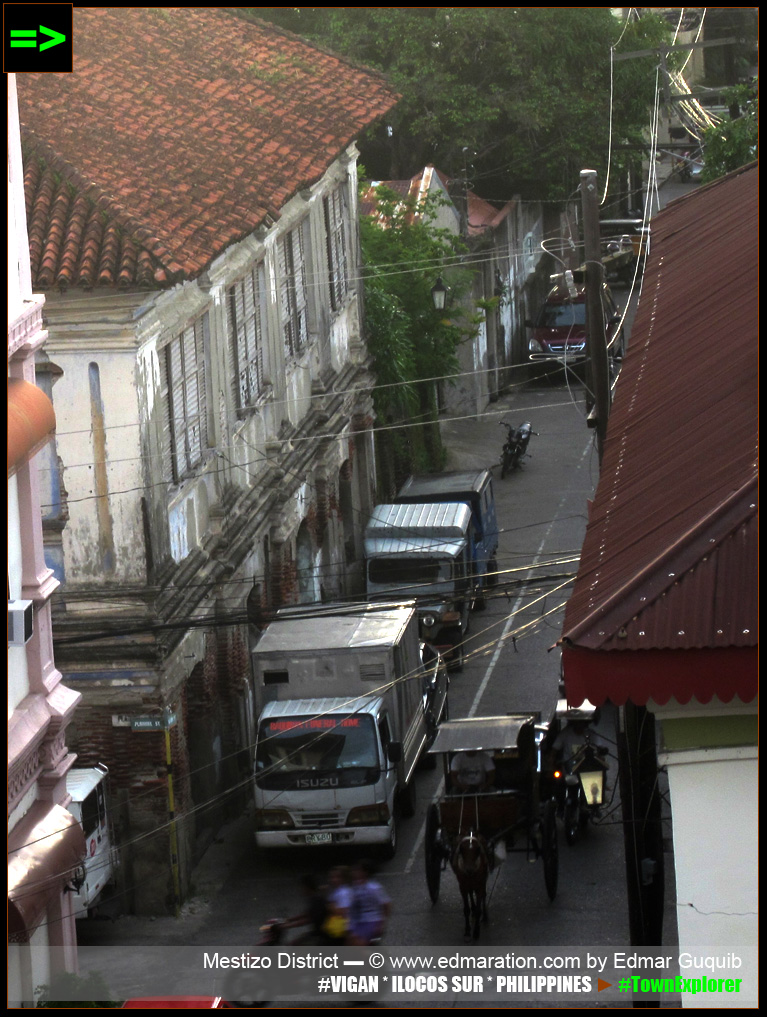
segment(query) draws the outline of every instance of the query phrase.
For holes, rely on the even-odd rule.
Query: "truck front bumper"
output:
[[[348,827],[325,830],[299,829],[277,830],[256,830],[255,834],[257,846],[264,848],[315,846],[375,845],[388,843],[391,838],[391,824],[366,827],[362,826]]]

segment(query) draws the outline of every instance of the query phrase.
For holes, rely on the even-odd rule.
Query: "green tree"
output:
[[[455,303],[469,286],[470,276],[459,264],[464,248],[457,237],[434,226],[437,203],[430,198],[417,208],[390,189],[379,187],[376,193],[376,215],[362,216],[360,226],[364,274],[366,341],[374,360],[377,383],[374,395],[378,426],[378,457],[381,464],[381,493],[384,498],[411,472],[440,470],[444,459],[438,424],[438,384],[436,380],[457,371],[457,346],[472,335],[477,325],[458,309],[440,313],[434,310],[431,289],[440,275],[449,286]]]
[[[655,46],[668,36],[668,25],[651,13],[631,22],[626,28],[605,8],[479,8],[276,8],[244,9],[324,44],[359,63],[384,71],[403,98],[384,125],[360,140],[363,161],[378,179],[408,178],[426,163],[434,163],[455,179],[468,179],[470,186],[492,198],[520,191],[527,197],[566,197],[577,184],[579,171],[586,165],[603,173],[607,161],[611,88],[610,51],[621,35],[621,51]],[[612,142],[639,142],[654,94],[656,58],[650,57],[617,63],[614,68]]]
[[[706,182],[713,180],[758,158],[758,79],[752,84],[741,84],[725,91],[725,99],[730,108],[737,108],[739,115],[707,130],[703,138],[703,146],[705,163],[701,179]]]
[[[112,1000],[110,991],[102,975],[96,971],[83,975],[66,972],[59,972],[53,976],[50,985],[38,986],[36,1008],[121,1008],[121,1002]]]

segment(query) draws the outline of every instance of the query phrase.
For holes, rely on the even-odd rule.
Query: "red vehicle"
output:
[[[581,363],[587,358],[586,299],[584,286],[575,284],[573,296],[565,285],[555,286],[548,295],[535,320],[525,323],[533,331],[528,343],[529,359],[533,361],[545,361],[556,360],[565,364]],[[621,360],[625,351],[624,331],[620,324],[622,316],[606,283],[602,286],[602,301],[605,329],[609,353],[615,359]]]
[[[225,1001],[220,997],[202,996],[189,996],[185,997],[152,997],[131,999],[124,1002],[121,1008],[162,1009],[197,1009],[232,1008],[230,1004]]]

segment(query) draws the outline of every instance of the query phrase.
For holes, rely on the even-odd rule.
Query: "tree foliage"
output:
[[[725,98],[730,108],[737,107],[740,115],[707,130],[703,138],[703,144],[705,164],[701,179],[706,182],[713,180],[758,158],[758,80],[751,84],[741,84],[725,91]]]
[[[611,48],[622,34],[620,50],[634,50],[656,45],[667,37],[669,27],[652,13],[623,26],[607,8],[269,8],[249,9],[257,15],[321,43],[356,62],[385,72],[403,98],[384,126],[360,141],[363,160],[377,179],[407,178],[427,163],[436,164],[453,178],[467,178],[470,186],[491,198],[521,191],[527,197],[565,197],[572,192],[585,165],[603,172],[607,159],[611,97]],[[655,56],[614,64],[612,142],[636,142],[647,123],[655,85]]]
[[[437,204],[431,197],[417,207],[386,187],[377,188],[375,216],[361,216],[360,230],[364,273],[365,307],[365,331],[368,348],[374,359],[377,382],[374,397],[379,428],[379,461],[383,463],[382,490],[384,498],[409,472],[437,470],[444,464],[438,425],[438,379],[458,371],[457,348],[477,327],[471,320],[462,320],[461,311],[435,312],[430,289],[441,275],[456,300],[469,284],[469,276],[459,265],[464,246],[456,236],[434,226]]]
[[[37,997],[36,1008],[121,1008],[121,1002],[110,999],[111,993],[102,975],[96,971],[81,975],[63,971],[53,974],[50,985],[37,986],[36,993]]]

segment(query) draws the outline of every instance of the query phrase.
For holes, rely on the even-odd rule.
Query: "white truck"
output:
[[[76,918],[82,918],[91,913],[101,897],[106,886],[114,882],[117,870],[117,856],[108,809],[107,792],[108,769],[102,763],[92,767],[70,769],[67,775],[67,792],[71,798],[68,810],[82,826],[86,843],[86,857],[75,881],[74,912]]]
[[[475,600],[481,597],[480,576],[475,568],[472,541],[472,511],[467,503],[446,501],[411,504],[383,504],[375,507],[364,532],[367,595],[371,600],[396,597],[414,597],[417,602],[422,638],[442,653],[451,669],[459,672],[463,666],[463,644],[468,629],[470,612]]]
[[[390,858],[397,846],[397,812],[411,816],[415,807],[415,769],[425,749],[433,739],[438,721],[447,714],[448,675],[439,655],[419,642],[416,607],[412,601],[404,603],[366,604],[296,608],[278,612],[252,651],[259,716],[256,744],[254,782],[257,845],[266,848],[312,845],[375,845]]]

